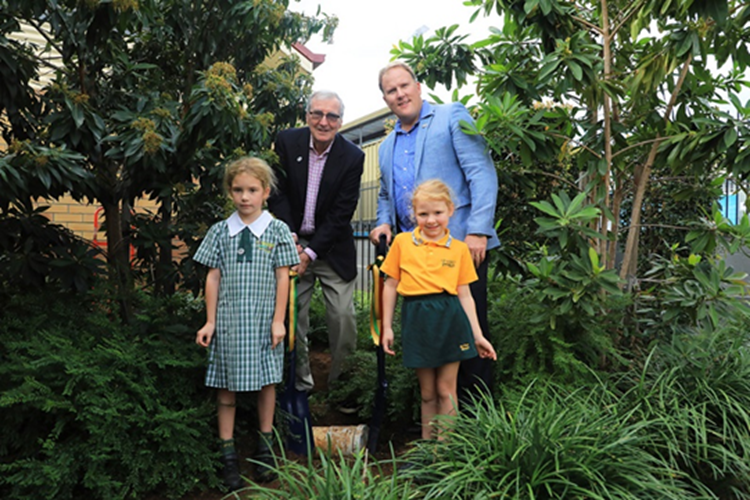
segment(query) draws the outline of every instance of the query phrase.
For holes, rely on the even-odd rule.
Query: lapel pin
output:
[[[298,164],[300,161],[301,163],[303,158],[302,156],[298,156],[297,159]]]

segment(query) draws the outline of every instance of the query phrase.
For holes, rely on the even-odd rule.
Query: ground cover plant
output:
[[[409,487],[398,481],[397,475],[391,474],[392,464],[382,464],[371,460],[362,452],[353,457],[346,457],[340,452],[329,453],[314,449],[307,461],[289,460],[284,454],[279,458],[277,470],[279,477],[277,487],[271,488],[255,485],[251,486],[239,494],[247,494],[248,498],[281,499],[292,499],[325,500],[334,499],[349,500],[362,499],[405,500],[416,497]],[[388,471],[384,470],[383,465],[388,465]]]
[[[416,488],[424,498],[453,498],[561,499],[580,498],[605,499],[688,499],[688,477],[675,472],[664,459],[649,452],[643,445],[649,438],[650,421],[632,418],[633,412],[623,412],[618,402],[618,396],[603,383],[576,388],[536,380],[523,387],[507,391],[500,401],[487,397],[461,413],[454,422],[446,423],[445,441],[439,443],[421,442],[409,456],[419,463],[428,463],[427,468],[408,474],[420,480]]]
[[[704,485],[718,498],[750,498],[750,356],[746,348],[750,340],[747,317],[741,317],[715,329],[710,327],[688,330],[656,345],[638,378],[624,376],[624,383],[627,388],[623,404],[635,409],[634,417],[646,421],[653,421],[656,432],[649,446],[653,452],[668,461],[671,466]]]
[[[318,463],[290,462],[283,456],[279,462],[279,473],[293,484],[294,492],[313,498],[326,498],[343,485],[346,494],[336,498],[376,498],[374,491],[386,498],[455,498],[562,499],[577,498],[608,499],[748,499],[748,447],[750,443],[750,358],[747,353],[747,323],[741,320],[716,330],[687,331],[670,342],[656,343],[642,370],[595,375],[577,384],[559,384],[547,376],[505,386],[498,396],[487,395],[452,419],[441,420],[445,441],[416,441],[404,456],[387,458],[367,467],[363,454],[349,460],[323,455]],[[295,498],[288,488],[284,488],[269,498]],[[416,464],[406,472],[396,471],[399,463]],[[383,468],[397,472],[382,477]]]

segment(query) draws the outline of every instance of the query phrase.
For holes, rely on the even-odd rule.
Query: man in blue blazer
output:
[[[297,242],[300,264],[294,268],[300,276],[298,288],[297,369],[296,389],[310,391],[315,386],[310,370],[307,343],[307,332],[309,328],[309,308],[316,279],[321,282],[326,308],[326,319],[332,361],[328,381],[333,382],[339,377],[346,357],[354,351],[357,337],[353,298],[356,273],[356,252],[352,228],[350,223],[358,202],[365,155],[361,149],[337,133],[342,123],[344,107],[340,97],[334,92],[318,91],[311,96],[307,108],[307,127],[282,131],[277,136],[275,150],[279,157],[279,165],[276,169],[278,188],[267,200],[270,211],[289,226]]]
[[[395,128],[386,138],[379,148],[379,162],[381,175],[377,215],[377,227],[369,234],[373,243],[377,243],[381,234],[385,234],[389,243],[394,233],[413,230],[410,198],[413,188],[425,180],[436,178],[446,183],[453,191],[455,210],[449,224],[451,235],[468,243],[480,280],[470,285],[483,333],[488,337],[487,305],[487,251],[500,245],[494,226],[494,218],[498,187],[497,174],[485,142],[481,136],[465,134],[461,129],[460,121],[473,122],[463,104],[433,105],[421,99],[421,88],[412,69],[403,62],[397,61],[380,70],[379,83],[385,102],[398,118]],[[493,388],[492,360],[477,357],[461,363],[458,381],[459,397],[464,400],[478,388]]]

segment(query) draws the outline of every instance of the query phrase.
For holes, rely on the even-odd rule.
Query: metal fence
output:
[[[744,190],[739,188],[733,180],[727,179],[723,185],[723,194],[719,201],[720,208],[724,217],[734,224],[737,224],[745,212],[746,196]]]
[[[371,290],[372,280],[368,267],[374,261],[376,254],[376,250],[369,240],[369,233],[375,226],[376,220],[370,217],[374,216],[374,210],[365,210],[361,207],[375,207],[377,204],[377,199],[378,185],[363,186],[360,190],[360,198],[359,207],[351,223],[354,233],[357,256],[357,267],[358,271],[356,288],[358,292],[367,292]]]

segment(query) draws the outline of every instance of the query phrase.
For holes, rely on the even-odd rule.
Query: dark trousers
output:
[[[477,357],[462,361],[459,368],[458,379],[458,395],[460,403],[470,403],[472,395],[476,396],[481,392],[492,392],[494,387],[493,367],[495,362],[489,359]],[[470,290],[475,303],[480,327],[485,338],[489,338],[489,330],[487,308],[487,278],[489,257],[486,258],[477,269],[478,281],[470,284]]]

